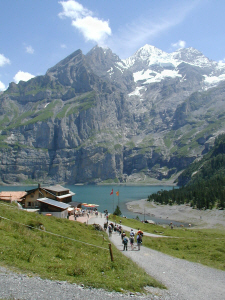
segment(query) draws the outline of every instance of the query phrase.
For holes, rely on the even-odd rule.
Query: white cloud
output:
[[[61,4],[63,8],[63,12],[59,13],[59,17],[61,18],[66,17],[70,17],[68,18],[75,19],[85,17],[85,16],[92,15],[92,12],[82,6],[82,4],[78,3],[79,2],[72,0],[68,0],[70,1],[60,1],[59,3]]]
[[[61,44],[60,47],[64,49],[68,48],[67,47],[65,44]]]
[[[87,16],[87,17],[73,21],[72,20],[72,25],[79,29],[80,31],[83,35],[86,40],[87,41],[91,40],[99,43],[103,43],[105,39],[106,39],[108,35],[111,35],[111,30],[108,24],[108,22],[100,20],[96,18],[89,16]]]
[[[1,67],[7,64],[10,64],[10,60],[7,58],[2,54],[0,54],[0,67]]]
[[[110,22],[101,20],[95,17],[93,17],[93,13],[89,10],[85,8],[79,3],[78,2],[73,0],[70,0],[66,2],[62,1],[58,2],[62,5],[63,9],[63,12],[59,13],[59,18],[67,17],[72,19],[72,26],[76,27],[83,35],[86,41],[94,41],[98,43],[99,44],[104,44],[105,39],[109,36],[111,35],[111,28],[109,27],[109,23]]]
[[[34,52],[34,50],[32,46],[27,46],[26,48],[26,52],[30,54],[33,54]]]
[[[5,84],[0,81],[0,91],[2,91],[6,90],[6,86],[4,85]]]
[[[13,77],[15,78],[13,78],[16,83],[19,83],[19,81],[28,81],[30,79],[35,77],[35,76],[27,72],[20,71]]]
[[[180,40],[177,42],[170,45],[174,48],[185,48],[186,44],[186,42],[182,40]]]

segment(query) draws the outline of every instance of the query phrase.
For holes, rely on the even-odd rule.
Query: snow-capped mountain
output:
[[[7,91],[0,95],[0,115],[1,131],[0,154],[0,183],[47,182],[51,183],[62,182],[71,183],[97,182],[108,180],[119,182],[149,182],[150,178],[163,179],[175,176],[192,162],[208,151],[216,136],[225,131],[225,64],[211,61],[195,48],[180,49],[172,53],[167,53],[153,46],[145,45],[129,58],[123,61],[108,48],[95,47],[85,55],[79,49],[48,70],[44,76],[35,77],[27,82],[11,83]]]
[[[177,77],[181,81],[185,80],[186,75],[181,73],[181,63],[189,64],[190,66],[200,68],[198,73],[203,76],[201,81],[200,88],[204,89],[208,89],[210,87],[215,86],[221,81],[225,80],[225,63],[220,63],[213,61],[211,61],[200,52],[192,47],[187,49],[182,48],[172,53],[167,53],[153,46],[149,45],[145,45],[145,46],[139,49],[134,55],[123,61],[125,68],[132,70],[133,72],[135,82],[142,81],[142,84],[147,84],[156,82],[160,82],[166,78],[173,78]]]

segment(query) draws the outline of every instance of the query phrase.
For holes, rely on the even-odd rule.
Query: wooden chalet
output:
[[[40,201],[37,201],[37,199],[46,198],[60,202],[65,203],[73,202],[72,201],[72,196],[76,194],[72,192],[68,189],[60,185],[58,185],[43,187],[42,188],[40,184],[39,183],[37,188],[26,191],[26,196],[25,194],[23,198],[22,196],[21,204],[23,208],[40,208]]]

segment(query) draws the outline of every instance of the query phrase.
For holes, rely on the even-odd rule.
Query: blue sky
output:
[[[147,43],[167,52],[171,52],[183,47],[193,47],[197,49],[210,59],[217,61],[225,61],[225,15],[225,0],[144,0],[140,1],[132,0],[96,0],[70,1],[46,0],[0,0],[0,7],[1,16],[0,21],[0,91],[5,90],[12,81],[18,83],[20,79],[25,81],[35,76],[44,75],[48,69],[79,48],[85,54],[97,44],[101,46],[107,46],[122,59],[127,58],[132,55],[140,48]]]

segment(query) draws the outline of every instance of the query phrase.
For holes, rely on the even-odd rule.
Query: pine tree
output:
[[[122,213],[118,205],[117,206],[113,214],[119,216],[122,214]]]

